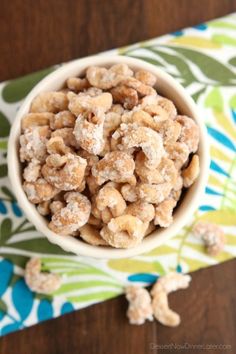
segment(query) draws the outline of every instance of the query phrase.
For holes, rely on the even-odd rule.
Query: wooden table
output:
[[[1,0],[0,35],[1,44],[0,67],[0,81],[13,78],[61,62],[157,36],[236,11],[236,0],[102,0],[10,0]],[[170,305],[181,314],[182,323],[178,328],[172,329],[164,327],[155,322],[138,327],[128,325],[125,315],[127,305],[124,296],[93,306],[9,335],[0,340],[0,354],[23,354],[110,353],[130,353],[199,353],[236,353],[236,297],[235,292],[236,260],[194,273],[191,287],[185,291],[180,291],[170,296]],[[231,346],[228,350],[223,349],[203,350],[191,348],[193,344],[203,345],[224,344]],[[172,350],[169,346],[173,344],[185,345],[185,349]]]

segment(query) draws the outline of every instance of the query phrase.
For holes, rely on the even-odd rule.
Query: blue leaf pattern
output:
[[[205,23],[201,23],[203,24],[200,24],[192,27],[195,29],[202,31],[204,31],[208,28],[206,24]]]
[[[17,330],[21,328],[21,324],[19,322],[16,322],[9,324],[3,327],[1,333],[1,335],[4,335]]]
[[[0,298],[4,294],[6,290],[12,276],[13,270],[13,264],[9,261],[5,259],[0,262]]]
[[[15,307],[20,317],[22,323],[25,320],[30,313],[33,306],[33,294],[29,289],[23,279],[19,279],[14,285],[12,289],[12,300]]]
[[[17,203],[18,202],[14,202],[12,203],[12,207],[13,213],[16,215],[14,216],[21,217],[23,214],[20,208]]]
[[[4,202],[1,200],[0,201],[0,213],[4,215],[7,214],[7,209]]]
[[[180,264],[178,264],[176,268],[176,272],[181,273],[182,273],[182,268]]]
[[[208,205],[204,205],[200,206],[199,210],[204,211],[208,211],[217,210],[213,207]]]
[[[216,172],[221,174],[227,177],[229,177],[229,174],[225,171],[213,160],[212,159],[210,165],[210,169],[211,169]]]
[[[225,146],[232,150],[234,152],[236,152],[236,148],[232,141],[225,135],[217,130],[211,127],[207,127],[208,133],[216,140],[221,143]]]
[[[138,273],[134,274],[133,274],[129,276],[128,275],[128,280],[134,282],[142,282],[151,283],[155,282],[158,278],[158,276],[156,275],[151,274],[147,273]]]
[[[74,309],[73,305],[69,302],[66,302],[66,304],[65,302],[61,308],[61,315],[68,313],[73,311]]]
[[[53,308],[51,302],[46,299],[42,299],[44,300],[41,300],[37,310],[37,313],[38,321],[42,321],[47,320],[53,317]]]
[[[205,193],[206,192],[208,194],[213,195],[222,196],[222,193],[220,193],[212,189],[213,188],[206,187]]]

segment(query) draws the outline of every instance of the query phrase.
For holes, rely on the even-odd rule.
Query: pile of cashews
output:
[[[74,236],[94,246],[122,248],[135,247],[157,227],[168,227],[173,221],[173,213],[180,199],[183,189],[188,188],[195,182],[199,174],[199,158],[197,153],[199,142],[199,127],[191,117],[180,115],[172,101],[158,94],[158,82],[153,74],[145,70],[134,71],[125,64],[117,64],[108,68],[92,66],[87,69],[84,77],[70,77],[60,91],[42,92],[33,99],[28,114],[22,117],[19,155],[23,170],[23,188],[30,202],[36,205],[39,213],[47,218],[49,228],[57,234]]]

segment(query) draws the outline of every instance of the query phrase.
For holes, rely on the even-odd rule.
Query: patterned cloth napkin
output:
[[[1,153],[0,176],[0,231],[0,331],[1,335],[30,326],[34,324],[101,301],[117,296],[123,292],[123,286],[130,282],[138,282],[147,285],[170,270],[176,270],[180,272],[189,272],[225,261],[236,256],[236,124],[236,13],[229,16],[144,42],[108,52],[112,55],[117,53],[141,59],[156,65],[173,76],[186,88],[198,105],[208,130],[208,136],[211,146],[211,162],[209,178],[202,204],[187,226],[164,245],[146,254],[129,259],[107,260],[97,260],[73,255],[48,242],[27,220],[18,206],[8,182],[6,159],[7,141],[11,123],[24,98],[34,85],[55,67],[0,84],[0,149]],[[22,276],[25,264],[31,255],[41,257],[44,270],[55,272],[63,275],[63,286],[50,297],[33,293],[27,287]],[[224,229],[228,241],[224,251],[217,257],[211,257],[205,253],[202,244],[191,235],[191,226],[197,220],[204,220],[218,224]]]

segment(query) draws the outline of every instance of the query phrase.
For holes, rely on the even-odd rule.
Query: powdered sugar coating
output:
[[[196,124],[194,120],[186,116],[177,116],[176,121],[181,124],[181,131],[179,139],[179,141],[184,143],[189,147],[189,151],[194,153],[197,151],[199,143],[199,128],[197,124]]]
[[[43,294],[50,294],[54,292],[59,289],[62,283],[62,279],[60,275],[59,274],[51,273],[45,273],[41,272],[41,262],[39,258],[31,258],[26,264],[24,277],[27,285],[32,291]]]
[[[79,188],[83,180],[87,163],[85,159],[70,153],[69,153],[62,157],[63,161],[62,166],[52,167],[48,162],[48,158],[42,168],[42,174],[47,181],[58,189],[67,191],[72,190]],[[63,162],[65,157],[65,163]],[[53,156],[58,157],[58,156]]]
[[[173,221],[173,210],[175,207],[177,203],[174,199],[167,199],[165,200],[159,204],[157,206],[155,209],[155,215],[154,224],[165,228],[171,225]]]
[[[26,130],[36,126],[45,126],[49,125],[50,121],[54,118],[54,114],[52,113],[47,112],[44,112],[40,113],[29,113],[24,116],[23,117],[21,123],[22,130],[23,132]]]
[[[125,214],[129,214],[138,217],[142,222],[146,222],[148,223],[154,219],[155,212],[154,207],[153,205],[146,202],[141,201],[137,201],[137,202],[130,203],[126,209],[125,210]]]
[[[178,326],[180,323],[180,316],[169,308],[168,299],[168,294],[179,289],[186,289],[189,285],[191,278],[189,275],[184,275],[180,273],[170,273],[157,280],[153,287],[151,291],[151,295],[153,296],[152,305],[154,316],[158,321],[164,325],[172,327]]]
[[[120,183],[124,183],[129,181],[133,175],[135,165],[132,156],[122,151],[115,151],[108,153],[99,161],[92,167],[92,174],[95,178],[99,186],[108,180]]]
[[[196,181],[200,172],[199,160],[199,156],[195,154],[196,155],[193,155],[191,160],[188,166],[182,171],[183,183],[184,187],[188,188],[189,187]]]
[[[20,158],[21,162],[30,161],[33,159],[36,159],[40,161],[44,161],[47,155],[46,144],[47,141],[50,136],[50,130],[48,126],[34,126],[30,128],[29,128],[24,131],[24,134],[21,135],[19,140],[20,142]]]
[[[102,211],[106,209],[108,207],[113,217],[115,217],[119,216],[123,214],[126,208],[126,203],[121,194],[117,189],[111,186],[106,185],[100,189],[96,197],[96,205],[98,209],[98,210]]]
[[[129,302],[129,306],[127,312],[127,316],[129,319],[130,324],[141,325],[142,323],[143,325],[146,320],[153,321],[153,312],[151,302],[151,298],[147,290],[141,287],[137,286],[128,286],[125,290],[126,294],[126,298]]]
[[[97,155],[103,150],[105,142],[103,136],[103,127],[104,123],[105,115],[100,116],[99,119],[99,123],[94,123],[87,120],[83,115],[79,115],[76,121],[74,129],[74,134],[76,139],[80,146],[81,147],[88,152],[92,154]]]
[[[86,224],[89,218],[91,210],[91,204],[87,197],[77,192],[68,192],[65,197],[65,199],[67,206],[59,210],[53,215],[50,223],[49,224],[49,228],[53,231],[60,234],[64,235],[68,235],[76,231],[81,227]]]
[[[32,159],[25,168],[23,172],[23,178],[28,182],[35,182],[40,176],[41,165],[40,162],[36,159]]]
[[[223,230],[217,225],[212,223],[200,221],[194,225],[193,229],[193,233],[196,237],[201,239],[204,243],[206,247],[207,251],[210,255],[215,256],[219,254],[223,251],[225,244],[226,241],[225,236]]]
[[[30,112],[37,113],[45,112],[49,112],[56,113],[60,111],[66,110],[68,106],[68,100],[66,94],[62,92],[57,92],[53,91],[55,92],[44,92],[37,95],[33,100],[30,107]]]
[[[131,69],[125,64],[118,64],[111,66],[110,69],[102,68],[93,66],[88,68],[86,74],[87,78],[91,85],[106,90],[116,86],[125,78],[133,75],[133,73]]]
[[[55,187],[53,186],[44,179],[42,178],[38,178],[37,180],[33,182],[29,182],[25,181],[23,184],[23,188],[30,202],[34,203],[32,204],[37,204],[52,199],[55,195],[59,193],[59,190]]]
[[[161,159],[164,154],[164,150],[162,140],[159,134],[153,130],[149,128],[145,127],[138,127],[134,124],[121,125],[121,128],[124,132],[121,142],[120,149],[129,149],[135,147],[141,147],[143,151],[147,158],[145,164],[147,167],[154,168],[159,164]]]

